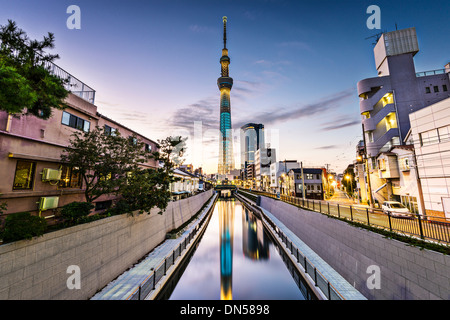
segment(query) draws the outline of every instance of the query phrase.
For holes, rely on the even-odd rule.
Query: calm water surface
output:
[[[248,210],[237,200],[218,200],[213,213],[204,235],[179,281],[170,297],[171,300],[256,300],[260,299],[273,300],[304,300],[305,298],[290,274],[271,239],[264,230],[262,223],[252,212]]]

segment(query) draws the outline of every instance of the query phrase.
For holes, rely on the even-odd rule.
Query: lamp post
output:
[[[352,181],[349,180],[351,180],[351,176],[347,174],[345,178],[346,178],[347,182],[347,189],[348,187],[348,182],[350,181],[351,191],[352,199],[353,197],[353,190],[352,183],[353,185]]]

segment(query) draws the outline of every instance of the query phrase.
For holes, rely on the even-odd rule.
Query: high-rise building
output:
[[[247,123],[241,127],[240,134],[241,161],[241,169],[245,172],[248,165],[255,163],[255,157],[256,151],[260,149],[265,147],[264,132],[264,125],[255,123]]]
[[[223,17],[223,37],[224,47],[222,50],[222,57],[220,58],[221,70],[221,76],[217,82],[220,92],[220,134],[219,141],[220,147],[219,152],[218,175],[228,175],[234,168],[233,145],[232,146],[233,139],[232,132],[231,115],[230,94],[233,83],[233,79],[229,75],[229,69],[230,59],[228,56],[228,50],[226,47],[226,31],[227,17]]]

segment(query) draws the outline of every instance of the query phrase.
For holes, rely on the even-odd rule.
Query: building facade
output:
[[[450,65],[448,64],[442,69],[423,72],[415,72],[414,57],[419,51],[417,36],[415,28],[411,28],[384,33],[380,37],[374,49],[375,65],[378,77],[365,79],[358,82],[357,89],[360,100],[360,109],[365,146],[356,155],[361,155],[364,159],[355,163],[355,172],[357,177],[359,194],[362,202],[369,201],[381,203],[387,199],[388,195],[385,189],[378,189],[386,183],[385,178],[380,178],[377,158],[381,153],[390,151],[394,146],[405,145],[405,139],[411,127],[409,114],[415,112],[449,97],[450,81],[449,77]]]
[[[70,167],[61,161],[61,155],[63,151],[70,143],[71,135],[76,132],[93,130],[97,126],[104,128],[108,134],[112,134],[116,131],[125,137],[134,137],[144,142],[147,151],[157,151],[159,147],[157,143],[143,136],[107,117],[97,112],[97,108],[94,104],[93,95],[89,95],[89,101],[84,99],[84,95],[75,92],[69,94],[65,101],[68,107],[63,110],[53,109],[53,114],[47,121],[30,115],[10,115],[4,111],[0,111],[0,203],[7,202],[7,209],[2,215],[25,211],[40,215],[46,218],[52,218],[58,208],[75,201],[85,201],[83,181],[79,175],[71,171]],[[101,211],[110,206],[116,196],[110,195],[103,195],[95,201],[95,211]],[[158,164],[155,160],[151,159],[141,165],[146,168],[157,168]]]
[[[270,168],[271,164],[276,162],[276,150],[273,148],[259,148],[255,154],[255,172],[256,184],[257,188],[263,191],[270,191]]]
[[[270,191],[273,193],[277,193],[286,194],[289,187],[288,176],[289,170],[296,168],[300,168],[300,163],[295,160],[285,160],[283,161],[278,161],[271,164],[270,169]]]
[[[425,215],[432,217],[439,217],[450,219],[450,97],[428,107],[410,114],[411,128],[411,135],[414,146],[415,154],[417,161],[417,169],[422,190]]]
[[[265,147],[264,128],[263,124],[252,123],[248,123],[240,127],[240,138],[241,170],[244,170],[244,177],[246,177],[246,169],[249,164],[254,164],[257,150]]]
[[[305,192],[305,199],[311,199],[324,200],[324,187],[323,183],[324,177],[324,172],[322,169],[314,168],[298,168],[294,169],[290,169],[288,174],[289,178],[289,185],[288,195],[303,198],[303,192]]]
[[[229,69],[230,59],[228,56],[228,50],[226,47],[226,32],[227,18],[223,16],[223,37],[224,47],[222,50],[222,56],[220,60],[221,68],[221,76],[217,81],[220,92],[220,123],[219,152],[218,175],[228,175],[235,167],[234,163],[233,144],[231,113],[230,94],[233,84],[233,79],[229,75]]]

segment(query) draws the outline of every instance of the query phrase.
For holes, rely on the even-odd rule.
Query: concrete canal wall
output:
[[[165,212],[160,216],[157,209],[151,210],[150,214],[137,214],[133,217],[126,215],[119,215],[49,233],[37,238],[6,244],[0,246],[0,300],[12,299],[17,300],[25,299],[50,300],[83,300],[88,299],[129,268],[148,253],[165,239],[166,233],[180,226],[200,210],[213,194],[213,190],[209,190],[198,195],[175,202],[170,202]],[[80,287],[75,286],[79,283]]]
[[[407,245],[399,241],[386,238],[379,234],[363,229],[352,226],[347,223],[326,216],[319,213],[301,209],[281,201],[261,196],[261,207],[269,211],[278,219],[287,226],[304,242],[368,299],[381,300],[392,300],[396,299],[407,300],[425,300],[450,299],[450,257],[440,253]]]

